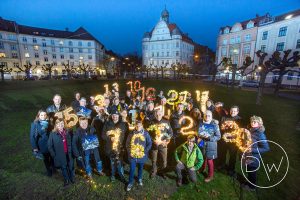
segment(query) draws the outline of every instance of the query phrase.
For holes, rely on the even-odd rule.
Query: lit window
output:
[[[30,57],[29,53],[25,53],[25,57],[28,58]]]

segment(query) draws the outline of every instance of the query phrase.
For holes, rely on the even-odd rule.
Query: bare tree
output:
[[[3,62],[1,65],[0,63],[0,70],[1,76],[1,80],[4,81],[4,75],[5,73],[9,73],[12,72],[12,68],[8,68],[6,64],[5,66]]]
[[[53,78],[52,77],[52,72],[54,71],[53,67],[54,69],[54,64],[53,63],[49,64],[45,64],[42,66],[42,70],[49,73],[48,74],[49,79]]]
[[[25,73],[25,78],[26,80],[30,79],[30,74],[32,70],[33,72],[34,68],[35,70],[37,66],[33,66],[31,63],[27,63],[29,64],[25,64],[23,67],[17,66],[16,66],[20,71]]]
[[[87,63],[87,65],[83,63],[84,64],[80,64],[78,67],[80,72],[81,70],[84,74],[84,78],[87,79],[88,77],[88,73],[92,70],[92,66],[91,68]]]
[[[63,63],[62,65],[63,65],[65,70],[67,74],[68,79],[72,78],[71,77],[72,71],[77,69],[73,66],[70,66],[69,60],[67,64]]]

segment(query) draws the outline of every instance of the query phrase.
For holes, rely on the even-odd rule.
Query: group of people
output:
[[[166,179],[169,171],[175,171],[177,175],[177,185],[181,187],[183,178],[196,183],[198,173],[204,174],[206,183],[213,180],[215,167],[226,170],[230,176],[234,176],[236,160],[239,150],[235,144],[226,142],[222,139],[223,131],[218,127],[228,121],[233,121],[241,127],[241,119],[238,106],[232,106],[229,112],[225,109],[221,101],[214,104],[212,100],[206,101],[206,110],[201,110],[190,93],[186,98],[179,98],[171,105],[167,104],[167,99],[162,91],[153,99],[146,98],[142,99],[139,94],[131,90],[127,90],[124,97],[120,97],[117,90],[104,95],[104,99],[101,105],[97,104],[97,99],[93,96],[88,100],[76,92],[74,101],[70,104],[74,114],[78,119],[78,123],[71,127],[70,122],[73,117],[65,116],[61,114],[67,108],[62,102],[60,94],[54,94],[53,103],[45,110],[39,110],[35,119],[31,124],[30,139],[34,155],[44,161],[48,176],[60,169],[64,179],[64,186],[75,182],[75,163],[78,168],[85,170],[88,177],[92,178],[93,171],[100,176],[105,176],[105,172],[109,172],[111,182],[115,181],[117,177],[127,185],[127,191],[131,190],[134,184],[135,169],[138,168],[137,184],[142,187],[143,167],[150,156],[152,168],[150,175],[152,179],[158,175]],[[254,116],[250,117],[250,128],[252,143],[263,140],[246,152],[259,159],[257,148],[262,152],[268,151],[269,147],[266,139],[264,126],[261,117]],[[183,134],[182,128],[187,122],[180,120],[184,116],[189,116],[193,121],[192,134],[187,135]],[[243,186],[251,191],[256,183],[256,171],[248,173],[248,183]],[[128,164],[130,168],[128,181],[125,180],[124,166]],[[253,168],[258,167],[258,160],[246,162]],[[229,163],[226,164],[227,151],[229,154]],[[156,109],[161,105],[165,109]],[[208,173],[204,172],[208,167]],[[168,113],[164,110],[172,111]]]

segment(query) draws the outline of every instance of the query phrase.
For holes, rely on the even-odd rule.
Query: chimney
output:
[[[256,14],[256,18],[260,17],[259,16],[259,14]]]

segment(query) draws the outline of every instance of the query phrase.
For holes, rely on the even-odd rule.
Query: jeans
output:
[[[197,175],[195,170],[188,169],[183,163],[178,163],[176,166],[176,172],[178,179],[179,180],[181,181],[183,177],[182,176],[182,171],[185,170],[188,172],[189,177],[192,182],[197,182]]]
[[[85,161],[85,168],[87,175],[91,175],[92,173],[92,169],[90,163],[91,153],[86,153],[84,163]],[[94,157],[96,164],[97,170],[98,172],[102,172],[102,161],[100,159],[99,153],[97,149],[94,151],[93,152]]]
[[[135,159],[131,159],[133,160],[130,160],[130,167],[129,180],[129,184],[133,184],[135,171],[136,167],[137,164],[138,168],[138,180],[142,179],[142,176],[144,163],[137,163]]]
[[[110,158],[111,170],[111,176],[115,176],[116,171],[116,169],[120,177],[124,177],[124,169],[122,163],[122,161],[114,158]]]

